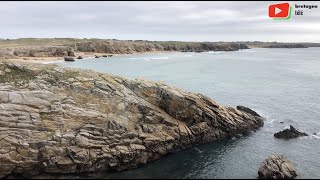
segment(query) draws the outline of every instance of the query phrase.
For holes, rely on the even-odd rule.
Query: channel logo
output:
[[[290,3],[283,3],[279,4],[273,4],[269,6],[269,17],[274,19],[277,20],[286,20],[290,19],[291,15],[292,7],[288,4]]]

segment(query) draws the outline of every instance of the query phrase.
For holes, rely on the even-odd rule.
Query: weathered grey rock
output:
[[[140,79],[133,80],[92,71],[63,68],[56,65],[46,65],[22,63],[0,62],[0,70],[10,69],[12,73],[19,75],[9,79],[2,78],[0,84],[0,178],[19,175],[26,177],[32,177],[48,173],[53,174],[104,172],[112,170],[120,171],[137,167],[160,158],[169,153],[173,153],[190,147],[195,144],[211,142],[255,130],[263,125],[263,120],[249,113],[220,105],[204,95],[186,92],[159,82],[153,82]]]
[[[296,177],[297,175],[297,173],[295,169],[294,164],[285,157],[283,155],[279,156],[280,155],[271,155],[262,163],[258,171],[259,178],[262,179],[292,179]]]
[[[292,126],[290,124],[290,129],[286,129],[282,131],[278,132],[274,134],[274,137],[279,138],[288,139],[295,138],[303,136],[308,136],[308,134],[301,132],[296,129]]]
[[[30,46],[32,47],[15,48],[13,52],[13,55],[20,57],[58,57],[69,56],[74,57],[74,49],[70,47],[58,46],[60,47],[50,46],[46,46],[36,47]]]

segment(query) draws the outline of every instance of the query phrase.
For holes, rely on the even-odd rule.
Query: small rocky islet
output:
[[[141,79],[129,79],[87,70],[65,68],[55,65],[47,65],[24,63],[8,62],[2,61],[0,65],[0,154],[0,178],[21,176],[30,178],[40,176],[63,174],[84,174],[112,171],[120,171],[135,168],[158,159],[170,153],[174,153],[190,147],[196,144],[212,142],[256,130],[264,124],[264,119],[245,108],[240,107],[236,108],[221,106],[211,99],[201,94],[186,92],[160,82],[154,82]]]
[[[264,161],[261,165],[258,171],[259,178],[262,179],[293,179],[298,175],[295,169],[295,167],[293,163],[284,156],[282,155],[272,155],[265,159]]]
[[[295,128],[294,128],[291,124],[289,129],[285,129],[282,131],[280,131],[274,134],[274,136],[275,138],[288,139],[296,138],[304,136],[308,136],[308,134],[303,132],[301,132]]]

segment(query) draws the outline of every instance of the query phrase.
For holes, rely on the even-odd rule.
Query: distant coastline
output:
[[[62,38],[53,38],[49,39],[41,38],[23,38],[19,39],[0,39],[0,59],[31,62],[46,62],[63,60],[64,56],[78,57],[80,56],[84,58],[106,55],[117,55],[149,53],[172,52],[194,52],[198,53],[210,51],[237,51],[242,49],[259,48],[297,48],[320,47],[320,43],[289,43],[267,42],[253,41],[255,42],[244,41],[238,42],[193,42],[171,41],[157,41],[135,40],[98,39],[84,39]]]

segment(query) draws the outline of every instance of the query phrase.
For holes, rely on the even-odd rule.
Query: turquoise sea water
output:
[[[264,126],[257,132],[230,140],[200,145],[178,153],[166,156],[159,160],[137,169],[118,173],[107,174],[103,178],[256,178],[258,169],[263,160],[273,153],[286,155],[295,164],[299,174],[298,178],[320,178],[320,48],[282,49],[262,49],[259,48],[232,52],[184,53],[170,53],[133,55],[129,56],[119,56],[108,58],[91,58],[69,62],[58,62],[60,65],[79,68],[91,69],[101,72],[105,72],[130,78],[136,78],[140,77],[150,80],[162,80],[169,84],[188,91],[199,92],[210,97],[219,103],[228,106],[245,105],[255,110],[267,119]],[[272,134],[290,126],[291,124],[298,129],[311,135],[311,136],[288,140],[275,139]]]

